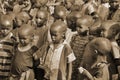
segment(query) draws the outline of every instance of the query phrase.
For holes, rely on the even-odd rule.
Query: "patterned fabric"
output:
[[[75,35],[72,37],[71,44],[71,48],[72,48],[75,55],[76,59],[73,63],[73,67],[72,80],[80,80],[79,75],[78,69],[77,69],[80,65],[81,63],[84,50],[85,47],[89,40],[87,36],[83,37],[80,37],[79,35]]]
[[[11,36],[12,38],[12,33],[11,33],[3,39],[0,40],[0,79],[1,77],[5,78],[3,77],[8,77],[10,73],[11,65],[12,58],[13,52],[13,48],[14,44],[12,39]]]

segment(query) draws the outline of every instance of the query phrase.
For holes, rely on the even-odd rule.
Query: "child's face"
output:
[[[66,0],[66,4],[65,5],[66,9],[70,9],[73,4],[74,4],[74,0]]]
[[[66,11],[65,7],[61,6],[57,6],[54,10],[54,14],[55,18],[59,19],[63,19],[64,20],[65,19],[67,14],[66,15]]]
[[[23,23],[21,19],[17,18],[16,17],[16,22],[17,26],[21,26]]]
[[[39,12],[38,13],[36,17],[36,22],[38,27],[40,27],[44,25],[47,19],[46,20],[47,16],[48,15],[43,14],[45,13],[41,11]]]
[[[3,37],[5,37],[11,32],[12,28],[13,27],[1,27],[0,25],[0,35]]]
[[[119,32],[118,36],[117,40],[116,40],[119,46],[120,46],[120,34]]]
[[[111,3],[111,7],[115,8],[113,9],[118,9],[119,8],[119,4],[118,0],[116,0]]]
[[[101,31],[101,36],[103,37],[107,37],[108,35],[108,30],[104,29]]]
[[[87,26],[83,24],[78,24],[76,28],[76,29],[79,35],[80,34],[84,34],[82,35],[87,34],[88,30],[89,30],[88,26]]]
[[[20,43],[22,46],[26,46],[32,42],[33,38],[31,35],[19,35],[19,39]]]
[[[52,29],[54,30],[50,30],[50,32],[53,43],[57,44],[61,42],[62,39],[63,41],[63,33],[59,31],[61,30],[56,29]]]
[[[38,7],[45,6],[43,5],[47,4],[48,0],[35,0],[35,6]]]

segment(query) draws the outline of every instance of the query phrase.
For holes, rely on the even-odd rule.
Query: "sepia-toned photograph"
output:
[[[0,0],[0,80],[120,80],[120,0]]]

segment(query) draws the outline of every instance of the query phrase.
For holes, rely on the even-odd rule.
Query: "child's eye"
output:
[[[80,26],[77,27],[82,29],[82,27]]]

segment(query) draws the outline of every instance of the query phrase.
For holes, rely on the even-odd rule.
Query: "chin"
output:
[[[54,44],[58,44],[60,42],[54,41],[53,42]]]
[[[42,27],[44,25],[39,23],[38,22],[37,27]]]

